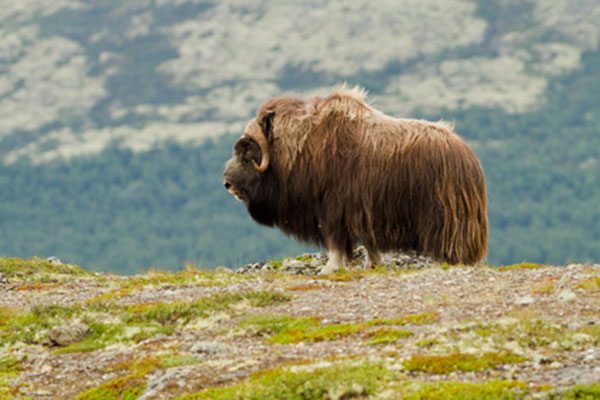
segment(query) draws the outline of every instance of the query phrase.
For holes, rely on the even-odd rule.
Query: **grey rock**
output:
[[[302,255],[301,260],[290,258],[286,259],[283,263],[280,270],[287,273],[295,275],[316,276],[329,259],[326,252],[318,253],[306,253]],[[382,254],[382,262],[387,268],[394,269],[420,269],[432,267],[439,264],[428,257],[420,256],[413,252],[404,253],[400,252],[391,252]],[[347,268],[362,269],[367,256],[364,246],[359,246],[353,250],[352,259],[348,263]],[[235,271],[239,274],[258,273],[275,269],[273,265],[269,263],[261,263],[257,262],[246,265]]]
[[[564,290],[562,290],[558,295],[558,297],[559,301],[564,302],[572,301],[576,299],[577,296],[576,295],[573,291],[566,289]]]
[[[260,263],[256,262],[254,263],[247,264],[234,271],[238,274],[242,274],[253,273],[260,271],[264,263]]]
[[[171,369],[162,374],[158,376],[152,377],[148,382],[144,391],[140,397],[138,397],[138,400],[152,399],[156,397],[163,388],[169,383],[176,380],[178,381],[178,385],[180,386],[181,378],[185,376],[186,372],[179,369]]]
[[[199,354],[212,355],[227,352],[227,346],[219,342],[201,341],[202,342],[197,342],[190,347],[188,351],[191,353]]]
[[[288,258],[287,260],[286,258],[282,264],[282,270],[286,270],[302,268],[306,263],[295,259]]]
[[[517,299],[515,302],[516,305],[524,306],[532,304],[536,301],[535,300],[532,296],[527,295]]]
[[[301,258],[308,261],[297,260],[295,259],[287,259],[283,262],[281,270],[288,273],[296,275],[312,275],[316,274],[316,269],[320,267],[320,263],[316,264],[310,255],[305,255]]]
[[[63,264],[59,258],[55,256],[50,256],[52,257],[49,257],[45,260],[52,264],[57,265],[61,265]]]
[[[276,269],[275,266],[270,263],[263,263],[260,269],[261,272],[265,272],[272,271]]]
[[[587,361],[593,361],[598,357],[596,353],[595,349],[589,349],[585,352],[584,356],[584,360]]]
[[[50,343],[55,345],[62,346],[67,346],[80,341],[89,336],[92,332],[88,325],[81,323],[73,323],[75,324],[61,326],[57,326],[51,329],[48,333],[48,339]]]

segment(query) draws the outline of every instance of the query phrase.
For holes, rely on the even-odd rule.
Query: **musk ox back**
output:
[[[485,257],[487,244],[487,205],[484,175],[477,157],[462,139],[446,124],[417,120],[392,118],[370,107],[359,89],[340,89],[325,97],[313,97],[306,99],[289,96],[275,97],[262,105],[255,118],[249,122],[242,137],[235,143],[232,157],[226,165],[224,176],[225,187],[244,202],[251,216],[262,225],[275,226],[305,242],[325,246],[329,252],[329,260],[322,273],[330,273],[343,264],[357,242],[363,243],[368,253],[367,265],[380,262],[379,253],[394,250],[413,250],[441,261],[456,263],[473,264]]]

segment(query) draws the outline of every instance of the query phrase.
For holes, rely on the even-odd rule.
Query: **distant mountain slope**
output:
[[[600,35],[600,10],[596,1],[541,0],[525,2],[510,1],[426,0],[330,2],[316,3],[298,2],[163,0],[87,1],[65,0],[57,2],[2,0],[0,23],[0,156],[9,163],[24,155],[40,162],[60,156],[95,153],[114,141],[135,150],[147,150],[166,138],[200,144],[206,137],[239,130],[241,124],[263,100],[282,91],[320,91],[342,81],[361,83],[371,91],[379,107],[395,115],[406,115],[415,110],[465,109],[472,106],[499,107],[511,113],[531,111],[541,104],[550,78],[579,69],[581,52],[597,49]]]

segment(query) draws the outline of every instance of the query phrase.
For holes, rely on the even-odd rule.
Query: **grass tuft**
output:
[[[146,375],[156,367],[158,362],[155,358],[147,358],[139,360],[131,361],[118,364],[108,368],[113,371],[118,371],[124,369],[127,371],[125,375],[100,385],[85,392],[80,394],[75,398],[78,400],[132,400],[138,398],[143,392],[147,383]]]
[[[16,397],[20,392],[20,385],[13,386],[11,383],[13,379],[19,376],[23,369],[22,360],[18,359],[13,356],[4,356],[0,358],[0,398],[8,400]],[[22,398],[20,395],[18,398]]]
[[[420,325],[431,324],[437,321],[438,314],[435,312],[428,313],[416,314],[409,315],[395,319],[379,319],[371,320],[366,323],[373,326],[384,325],[393,325],[397,326],[412,325]]]
[[[515,264],[507,266],[501,266],[496,269],[499,271],[507,271],[515,269],[538,269],[543,267],[543,265],[541,264],[535,263],[523,262],[521,263]]]
[[[46,260],[40,258],[24,259],[7,257],[9,258],[0,258],[0,270],[7,278],[20,279],[25,279],[30,283],[48,283],[56,281],[48,275],[50,274],[77,275],[85,275],[89,274],[77,266],[69,264],[54,264]]]
[[[465,400],[494,399],[503,400],[522,399],[527,393],[527,383],[519,381],[507,381],[493,380],[483,383],[473,383],[448,381],[444,382],[408,382],[403,384],[397,389],[398,397],[407,400],[451,400],[458,399]]]
[[[402,330],[389,328],[381,328],[374,331],[367,332],[365,336],[370,339],[366,344],[369,345],[385,344],[394,343],[401,339],[412,335],[413,333],[409,331]]]
[[[600,383],[595,383],[587,385],[578,385],[560,394],[554,393],[549,396],[550,399],[572,400],[579,399],[600,399]]]
[[[581,281],[577,287],[577,288],[585,290],[588,293],[595,293],[600,291],[600,277],[591,277]]]
[[[371,327],[380,326],[401,326],[410,324],[419,325],[433,323],[437,318],[437,313],[425,313],[405,316],[397,319],[375,319],[359,323],[345,324],[332,324],[322,325],[318,317],[311,317],[299,318],[282,315],[262,315],[248,318],[240,323],[241,327],[253,326],[253,333],[258,336],[267,336],[269,342],[284,344],[306,342],[314,342],[338,340],[344,337],[359,333],[363,333],[370,340],[365,344],[370,345],[384,343],[394,343],[399,339],[412,335],[413,332],[390,328],[383,328],[376,330],[368,331]]]
[[[314,317],[300,318],[278,315],[263,315],[252,317],[242,322],[242,327],[247,326],[254,326],[256,330],[256,334],[260,336],[269,336],[268,342],[273,343],[287,344],[305,342],[316,342],[338,340],[344,337],[354,334],[367,328],[366,324],[338,324],[322,325],[319,319]]]

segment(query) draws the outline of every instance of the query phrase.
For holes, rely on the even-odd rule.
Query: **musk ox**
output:
[[[421,120],[393,118],[378,111],[365,102],[365,93],[359,89],[340,88],[326,97],[313,96],[307,99],[291,96],[282,96],[270,99],[260,107],[256,116],[247,124],[243,136],[235,143],[232,158],[227,162],[224,174],[224,185],[231,193],[244,202],[252,218],[262,225],[275,226],[302,241],[327,247],[329,258],[321,273],[331,273],[345,263],[356,243],[362,243],[368,252],[366,266],[380,262],[380,253],[393,250],[414,250],[437,260],[452,263],[474,264],[485,256],[487,245],[487,205],[484,175],[479,161],[474,153],[449,125]]]

